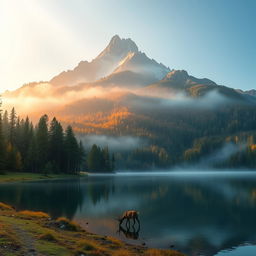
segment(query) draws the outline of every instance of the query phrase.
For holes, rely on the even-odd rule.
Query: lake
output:
[[[176,171],[169,173],[121,173],[113,175],[95,175],[69,180],[54,180],[6,184],[0,185],[0,201],[13,205],[19,210],[25,209],[45,211],[55,218],[61,216],[65,216],[78,222],[88,230],[100,234],[114,236],[130,243],[139,244],[145,243],[147,247],[174,248],[190,256],[196,255],[211,256],[252,256],[256,254],[256,172],[192,172]],[[128,228],[124,225],[119,230],[117,219],[123,211],[133,209],[139,211],[141,225]]]

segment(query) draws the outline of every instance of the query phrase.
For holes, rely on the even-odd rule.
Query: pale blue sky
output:
[[[1,35],[0,46],[0,91],[19,87],[24,83],[32,81],[48,80],[61,71],[73,68],[80,60],[91,60],[105,47],[113,35],[118,34],[123,38],[131,38],[137,43],[138,47],[150,57],[174,69],[184,69],[196,77],[206,77],[218,83],[237,88],[247,89],[256,88],[256,0],[113,0],[0,0],[0,31]]]

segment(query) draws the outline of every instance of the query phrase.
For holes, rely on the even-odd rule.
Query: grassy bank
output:
[[[38,173],[32,173],[14,172],[6,172],[5,174],[1,174],[0,177],[0,184],[3,183],[15,182],[24,181],[30,181],[43,180],[54,179],[71,178],[78,177],[78,175],[59,174],[52,174],[46,175]]]
[[[181,253],[171,250],[148,249],[143,246],[137,246],[129,245],[114,238],[110,237],[97,235],[87,232],[75,223],[71,222],[64,218],[60,218],[56,220],[52,220],[46,213],[40,212],[35,212],[27,211],[17,212],[10,206],[0,203],[0,255],[11,256],[25,255],[34,256],[38,255],[45,256],[52,256],[56,255],[65,256],[135,256],[182,256]]]

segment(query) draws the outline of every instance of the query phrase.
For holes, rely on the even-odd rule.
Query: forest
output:
[[[20,171],[38,173],[43,173],[46,175],[50,173],[58,173],[77,174],[81,171],[100,172],[114,172],[114,156],[110,157],[109,151],[107,147],[103,148],[93,145],[89,152],[86,152],[81,141],[78,141],[70,124],[64,130],[61,124],[55,117],[50,121],[46,114],[41,117],[35,126],[27,116],[25,119],[19,117],[14,108],[9,112],[0,113],[0,173],[4,174],[7,171]]]
[[[136,111],[136,114],[120,121],[113,131],[108,131],[110,135],[114,134],[138,136],[144,143],[129,151],[115,153],[117,168],[138,169],[144,170],[155,169],[162,169],[179,166],[187,166],[223,168],[256,168],[256,116],[255,105],[234,103],[216,108],[188,108],[184,107],[163,109],[153,109],[149,112],[140,112]]]
[[[43,115],[36,124],[32,123],[28,117],[24,119],[19,117],[13,108],[10,114],[6,111],[1,113],[0,120],[0,170],[23,171],[42,173],[77,173],[81,171],[100,172],[112,172],[116,169],[121,170],[139,170],[166,169],[178,166],[187,166],[223,168],[256,168],[256,113],[254,104],[233,104],[231,105],[224,105],[220,108],[191,109],[183,108],[153,109],[149,112],[136,110],[134,114],[115,120],[113,128],[99,128],[87,133],[79,131],[76,123],[72,123],[72,128],[67,122],[59,121],[55,118],[50,121],[47,115]],[[83,138],[91,134],[102,134],[113,137],[124,136],[139,137],[141,142],[136,148],[123,150],[105,147],[84,145],[76,138]]]

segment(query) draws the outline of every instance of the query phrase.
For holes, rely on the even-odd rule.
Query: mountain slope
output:
[[[65,71],[56,76],[50,80],[51,84],[59,86],[59,85],[72,86],[78,84],[78,83],[93,82],[111,74],[112,72],[127,71],[132,71],[138,73],[145,73],[146,64],[150,69],[155,69],[158,76],[154,75],[154,77],[161,79],[169,70],[169,69],[153,60],[151,60],[143,53],[139,52],[136,44],[130,39],[122,39],[116,34],[111,40],[108,46],[94,59],[90,62],[86,61],[82,61],[72,70]],[[150,76],[150,71],[146,73]]]
[[[154,59],[149,59],[146,55],[146,54],[141,52],[137,52],[137,53],[130,54],[124,61],[114,72],[118,72],[127,70],[147,75],[150,77],[154,78],[156,80],[162,79],[170,70],[162,64],[157,63]]]
[[[173,70],[166,75],[163,79],[157,82],[142,89],[146,94],[150,95],[163,96],[182,94],[189,97],[202,97],[212,92],[216,92],[230,100],[246,100],[246,97],[239,93],[235,90],[231,88],[219,85],[212,81],[206,78],[200,79],[194,77],[190,75],[184,70]]]

